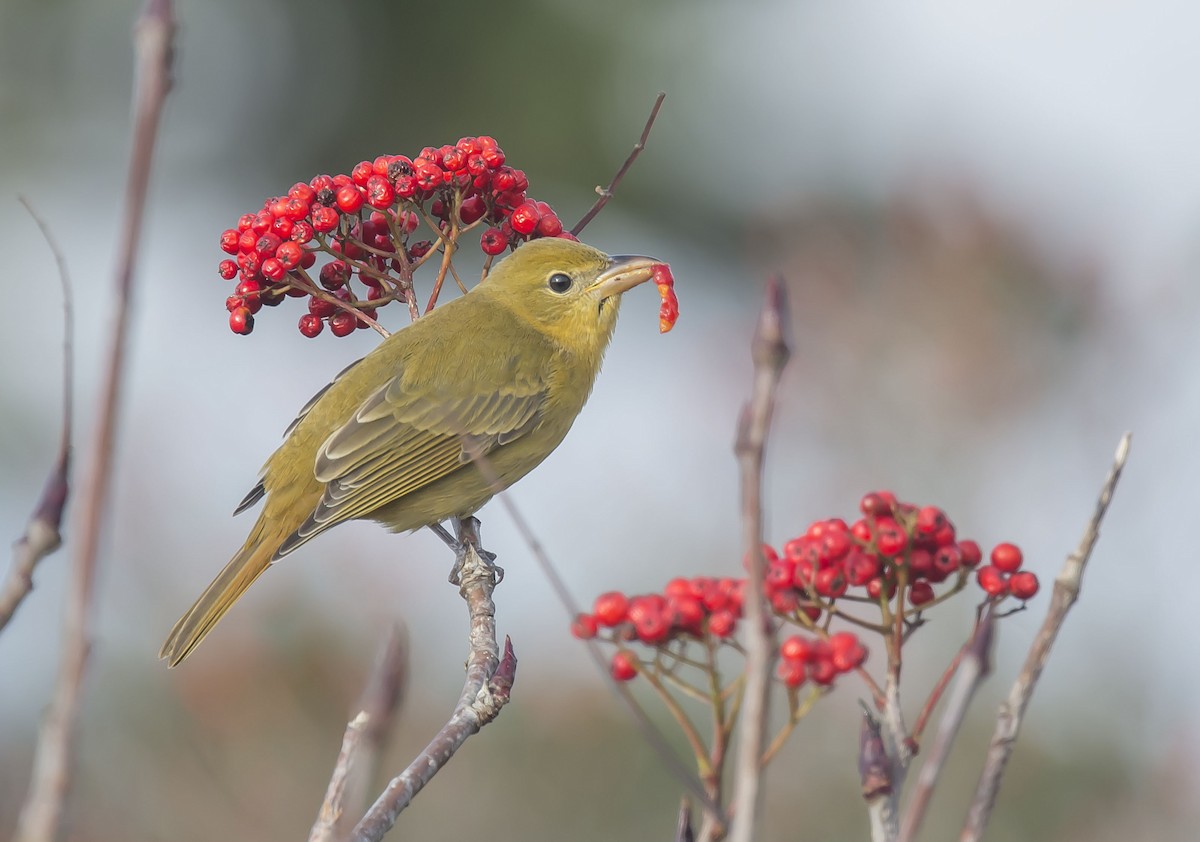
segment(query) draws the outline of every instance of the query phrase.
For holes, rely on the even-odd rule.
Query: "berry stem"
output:
[[[708,758],[708,753],[696,727],[675,698],[652,671],[643,671],[641,674],[656,692],[668,710],[677,721],[694,754],[698,772],[702,780],[707,781],[712,773]]]
[[[803,703],[798,702],[798,688],[789,688],[787,693],[789,708],[789,715],[787,720],[781,728],[763,754],[760,763],[763,768],[767,767],[786,743],[792,732],[803,717],[809,713],[815,704],[826,691],[813,687],[809,692]]]

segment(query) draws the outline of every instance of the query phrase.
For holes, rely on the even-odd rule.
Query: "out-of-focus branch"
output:
[[[691,804],[685,796],[681,801],[674,840],[674,842],[694,842],[695,838],[691,818]]]
[[[380,756],[389,736],[402,700],[407,677],[408,653],[406,636],[400,627],[393,626],[382,644],[359,702],[357,715],[349,722],[328,788],[317,819],[310,833],[309,842],[331,842],[348,837],[349,827],[345,827],[346,805],[357,811],[377,770]]]
[[[868,707],[863,703],[863,718],[860,733],[860,748],[858,762],[864,800],[867,804],[871,828],[871,842],[891,842],[895,839],[898,827],[895,796],[892,778],[892,764],[886,750],[879,722]]]
[[[583,230],[599,213],[613,196],[618,185],[645,147],[654,123],[667,93],[659,91],[640,138],[627,158],[607,187],[602,188],[597,185],[596,192],[600,196],[589,210],[571,230],[571,234],[578,236]]]
[[[762,551],[762,473],[766,440],[774,412],[780,376],[790,356],[786,288],[781,278],[775,277],[768,282],[752,347],[754,370],[751,397],[741,412],[735,448],[739,466],[742,508],[742,537],[748,575],[743,601],[746,623],[745,689],[740,723],[734,796],[731,806],[733,817],[730,839],[734,842],[753,842],[761,803],[761,761],[765,749],[769,694],[775,635],[763,590],[765,561]]]
[[[74,381],[73,362],[74,313],[72,287],[65,259],[48,226],[25,197],[18,198],[38,226],[56,262],[63,295],[64,335],[62,425],[57,457],[23,535],[15,544],[13,561],[6,579],[0,587],[0,632],[7,626],[20,602],[33,590],[33,574],[38,562],[61,546],[61,523],[69,491],[69,473],[71,453]]]
[[[1111,468],[1103,485],[1093,514],[1087,525],[1078,547],[1066,560],[1055,582],[1047,615],[1032,644],[1022,669],[1000,709],[983,770],[960,836],[960,842],[976,842],[981,839],[991,814],[1002,777],[1018,736],[1025,711],[1067,614],[1079,596],[1083,573],[1099,535],[1099,531],[1129,453],[1132,433],[1125,433],[1119,442]]]
[[[136,253],[140,237],[153,154],[162,107],[169,90],[175,22],[170,0],[148,0],[135,26],[136,82],[133,138],[116,277],[116,318],[109,334],[111,338],[92,449],[90,471],[82,490],[80,527],[71,566],[64,625],[63,648],[55,693],[41,727],[29,790],[18,823],[15,842],[52,842],[59,836],[81,704],[83,680],[90,646],[89,633],[101,526],[106,515],[129,324]]]
[[[989,607],[964,649],[956,681],[947,700],[946,708],[930,749],[917,777],[916,787],[900,826],[899,842],[913,842],[919,830],[955,738],[964,720],[971,701],[977,689],[991,672],[991,652],[994,635],[994,617]]]
[[[491,597],[499,577],[491,555],[480,548],[478,522],[475,518],[466,518],[456,522],[459,551],[456,569],[461,594],[468,606],[470,625],[466,683],[452,716],[427,746],[402,773],[393,779],[354,829],[352,839],[356,842],[378,842],[391,828],[399,815],[417,794],[449,760],[466,740],[495,718],[510,698],[517,662],[510,641],[506,637],[503,658],[497,642],[494,604]]]

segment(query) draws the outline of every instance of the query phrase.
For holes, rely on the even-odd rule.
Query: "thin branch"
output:
[[[405,770],[391,781],[355,828],[351,838],[356,842],[378,842],[392,827],[400,814],[417,794],[450,759],[466,740],[494,719],[509,699],[516,669],[516,659],[507,637],[502,658],[496,636],[495,607],[491,596],[498,581],[498,569],[492,563],[494,557],[480,548],[478,522],[474,517],[455,521],[460,549],[455,567],[461,595],[468,605],[470,624],[467,676],[463,691],[450,719]]]
[[[90,645],[89,635],[101,526],[106,515],[128,334],[137,248],[139,244],[152,159],[162,107],[169,90],[175,25],[170,0],[148,0],[135,26],[136,80],[133,139],[116,276],[116,318],[109,334],[111,341],[92,449],[90,471],[83,489],[78,543],[72,560],[65,613],[62,656],[54,696],[43,720],[34,761],[31,783],[18,823],[15,842],[51,842],[59,838],[82,699],[82,688]]]
[[[638,703],[626,683],[611,680],[608,661],[595,641],[584,641],[589,655],[610,690],[625,703],[642,735],[672,774],[698,800],[707,815],[717,815],[721,809],[708,795],[696,777],[672,749],[661,732]],[[472,438],[463,436],[464,446],[485,479],[496,492],[496,498],[506,510],[528,548],[546,577],[569,618],[575,618],[581,611],[558,569],[527,520],[504,488],[489,459],[480,450]]]
[[[349,828],[342,828],[348,815],[346,805],[356,812],[366,797],[367,789],[376,776],[381,753],[389,737],[402,699],[407,677],[408,651],[406,636],[400,626],[392,626],[381,645],[358,705],[358,713],[349,723],[345,732],[341,749],[319,815],[310,832],[309,842],[329,842],[347,837]]]
[[[674,838],[674,842],[694,842],[695,838],[691,818],[691,804],[685,796],[681,801]]]
[[[1025,711],[1067,614],[1079,595],[1083,573],[1099,535],[1100,525],[1107,511],[1120,476],[1127,460],[1131,441],[1131,433],[1126,433],[1121,438],[1110,470],[1101,490],[1094,512],[1075,551],[1066,560],[1055,582],[1047,615],[1032,644],[1021,671],[1011,689],[1008,698],[1001,706],[983,770],[960,836],[960,842],[975,842],[981,838],[990,817],[1003,774],[1016,742]]]
[[[603,188],[597,186],[596,191],[599,197],[589,210],[569,232],[577,237],[583,230],[605,206],[613,196],[617,187],[645,147],[652,128],[666,95],[666,92],[659,92],[646,122],[640,138],[627,158],[607,187]]]
[[[735,772],[735,789],[731,809],[733,817],[731,842],[752,842],[756,837],[756,827],[761,805],[761,760],[765,748],[772,660],[775,647],[775,632],[763,591],[765,561],[762,550],[762,475],[765,445],[774,412],[780,377],[790,355],[786,288],[781,278],[775,277],[768,282],[752,347],[754,370],[751,397],[743,409],[739,423],[735,451],[739,463],[742,509],[742,540],[748,573],[743,602],[746,622],[744,675],[746,679]]]
[[[55,260],[62,289],[64,322],[62,389],[62,422],[59,447],[54,467],[48,476],[41,495],[22,536],[14,546],[14,558],[7,577],[0,589],[0,632],[7,625],[20,603],[33,589],[33,573],[38,563],[61,545],[61,526],[64,509],[70,491],[68,482],[71,454],[74,382],[73,349],[74,323],[73,292],[66,261],[49,227],[26,198],[19,195],[19,200],[37,225]]]
[[[977,689],[991,672],[991,651],[994,638],[994,618],[988,610],[964,649],[959,672],[931,747],[917,777],[916,788],[900,825],[899,842],[913,842],[920,828],[954,740],[964,720],[971,701]]]
[[[349,723],[345,731],[342,743],[328,787],[316,821],[312,827],[308,838],[309,842],[333,842],[337,839],[336,827],[343,814],[346,788],[355,764],[357,752],[369,722],[369,715],[364,711],[360,711]]]

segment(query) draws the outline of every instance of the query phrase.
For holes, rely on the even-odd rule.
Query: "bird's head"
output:
[[[662,261],[647,256],[627,255],[610,256],[585,244],[560,238],[545,238],[529,241],[495,266],[480,289],[485,288],[522,317],[564,346],[582,351],[603,351],[614,329],[622,293],[650,279],[653,267]]]

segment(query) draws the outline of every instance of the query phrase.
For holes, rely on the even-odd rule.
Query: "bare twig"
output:
[[[358,750],[369,722],[369,715],[364,711],[360,711],[349,723],[345,731],[342,743],[328,787],[316,821],[310,830],[309,842],[333,842],[337,839],[336,828],[343,815],[346,788],[355,764]]]
[[[630,154],[607,187],[602,188],[598,186],[596,190],[599,197],[590,209],[575,225],[571,230],[571,234],[578,236],[583,230],[605,206],[612,197],[618,185],[645,147],[652,128],[667,93],[661,91],[657,96],[641,135]]]
[[[0,591],[0,632],[7,625],[19,604],[33,590],[33,573],[40,560],[61,546],[61,523],[69,491],[68,481],[71,453],[73,406],[73,357],[74,315],[72,286],[64,256],[48,226],[24,196],[18,196],[19,200],[40,230],[56,262],[63,295],[64,333],[62,425],[58,452],[54,466],[47,478],[42,494],[26,526],[25,532],[15,545],[12,565]]]
[[[960,836],[960,842],[975,842],[981,838],[990,816],[1005,768],[1016,742],[1025,711],[1067,614],[1079,595],[1083,573],[1099,535],[1099,530],[1128,457],[1132,434],[1126,433],[1119,442],[1112,465],[1102,488],[1093,514],[1076,549],[1066,560],[1055,582],[1047,615],[1032,644],[1022,669],[1000,709],[983,770]]]
[[[329,842],[347,837],[349,828],[342,828],[348,815],[346,805],[357,812],[376,773],[383,747],[386,743],[402,698],[407,675],[408,654],[406,637],[401,627],[393,626],[383,642],[359,702],[357,715],[349,722],[324,801],[309,836],[309,842]]]
[[[739,463],[742,509],[742,536],[748,574],[743,601],[746,622],[744,675],[746,680],[735,771],[736,777],[732,808],[733,820],[730,839],[734,842],[753,842],[761,803],[760,779],[766,736],[770,682],[775,636],[763,591],[765,561],[762,551],[762,474],[765,445],[775,407],[780,376],[789,358],[786,289],[782,279],[776,276],[768,282],[752,348],[754,371],[751,397],[743,409],[739,423],[735,451]]]
[[[991,651],[994,635],[994,620],[990,608],[976,627],[971,639],[963,649],[959,671],[931,747],[917,777],[916,787],[900,826],[899,842],[913,842],[921,825],[954,740],[964,720],[971,701],[977,689],[991,672]]]
[[[494,719],[509,699],[516,669],[516,659],[507,637],[502,658],[496,638],[495,611],[492,594],[497,583],[497,572],[490,554],[480,548],[477,519],[466,518],[456,522],[457,539],[461,549],[456,564],[460,593],[468,605],[470,624],[467,676],[463,691],[450,719],[425,748],[400,775],[393,779],[354,829],[352,839],[356,842],[379,842],[413,798],[450,759],[466,740]]]
[[[78,544],[72,560],[65,614],[62,657],[54,695],[41,727],[29,790],[21,813],[15,838],[16,842],[53,842],[60,834],[63,809],[70,782],[70,770],[82,697],[82,687],[90,645],[89,634],[101,526],[106,513],[124,365],[133,286],[133,276],[159,119],[169,88],[175,25],[170,0],[148,0],[135,26],[136,77],[135,116],[130,168],[126,188],[125,209],[116,274],[116,316],[101,394],[90,468],[83,490]]]
[[[625,703],[643,736],[670,771],[698,801],[702,805],[706,815],[717,816],[720,810],[701,784],[674,752],[658,728],[644,711],[626,684],[610,680],[609,666],[602,651],[594,641],[585,641],[589,655],[611,691]],[[504,488],[491,463],[470,437],[463,437],[464,446],[485,479],[496,491],[496,498],[506,510],[526,545],[547,578],[570,619],[582,612],[557,568],[529,523]]]

